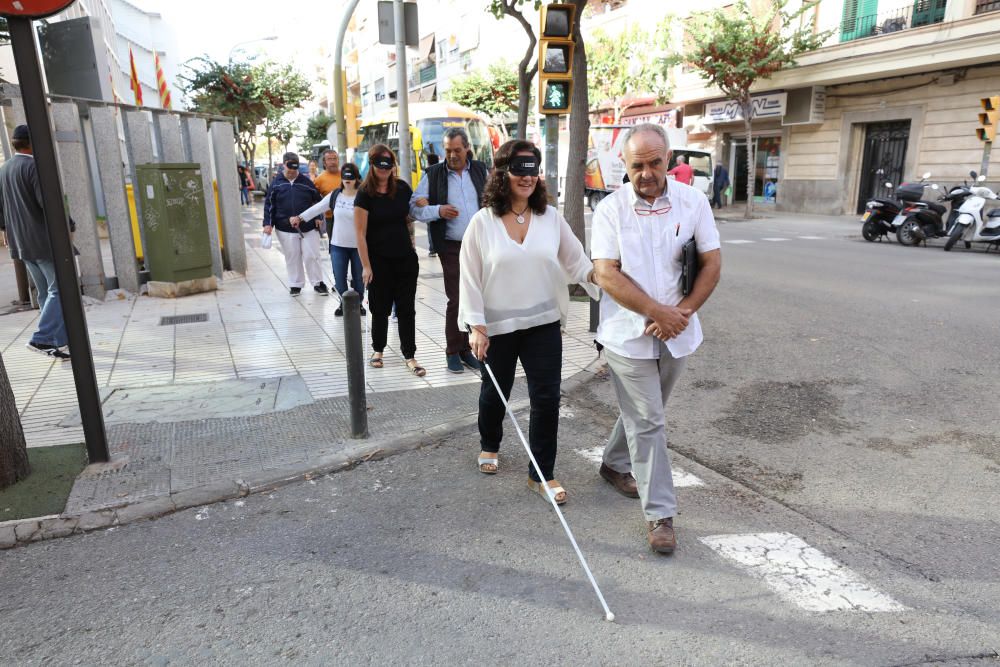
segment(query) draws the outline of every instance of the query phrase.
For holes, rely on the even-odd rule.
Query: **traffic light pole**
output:
[[[411,142],[409,130],[406,44],[405,19],[403,0],[393,0],[397,81],[398,126],[399,148],[399,178],[414,188],[416,184],[411,183]]]
[[[38,59],[32,19],[10,16],[8,22],[16,70],[21,90],[41,192],[45,220],[51,247],[62,310],[68,337],[72,368],[89,462],[108,462],[110,458],[92,354],[65,209],[48,109]]]
[[[559,134],[560,116],[556,114],[545,115],[545,171],[546,187],[548,191],[550,202],[554,207],[558,208],[559,196],[558,186],[559,182]]]
[[[984,144],[983,155],[981,165],[981,169],[979,173],[984,176],[988,175],[988,170],[990,161],[991,153],[992,142],[985,142]]]

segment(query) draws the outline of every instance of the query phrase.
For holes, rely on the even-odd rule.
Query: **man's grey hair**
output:
[[[686,163],[686,157],[683,155],[678,155],[676,159],[677,163]]]
[[[326,159],[324,158],[329,154],[334,154],[338,156],[339,159],[339,154],[337,150],[332,148],[330,148],[323,151],[320,156],[321,160],[321,161]]]
[[[458,137],[462,139],[464,146],[468,147],[470,144],[468,133],[464,128],[458,127],[453,127],[446,130],[443,136],[446,141]]]
[[[644,133],[656,133],[662,140],[666,151],[670,150],[670,143],[665,129],[660,125],[652,123],[641,123],[634,126],[627,131],[625,136],[623,145],[627,147],[633,136]]]

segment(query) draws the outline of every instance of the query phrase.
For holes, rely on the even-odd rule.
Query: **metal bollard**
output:
[[[597,331],[600,319],[599,301],[590,298],[589,323],[589,332],[593,333]]]
[[[345,353],[347,362],[347,367],[352,439],[368,438],[366,387],[365,382],[364,357],[360,309],[361,305],[360,295],[351,288],[342,295],[344,312]]]
[[[20,260],[14,259],[13,264],[16,284],[18,293],[17,302],[18,305],[26,305],[31,303],[31,297],[28,276],[24,263]]]

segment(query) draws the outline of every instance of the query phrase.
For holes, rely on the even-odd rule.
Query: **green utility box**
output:
[[[140,202],[145,248],[145,262],[152,281],[175,283],[212,277],[212,259],[204,191],[200,165],[193,163],[175,163],[171,164],[145,164],[136,166],[137,182],[134,195]]]

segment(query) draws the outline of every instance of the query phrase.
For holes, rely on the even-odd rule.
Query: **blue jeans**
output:
[[[241,187],[240,190],[241,200],[241,204],[248,205],[250,204],[249,187]]]
[[[31,338],[32,343],[61,347],[69,343],[62,312],[54,265],[51,260],[24,260],[24,264],[37,290],[37,297],[40,309],[38,329]]]
[[[330,253],[336,291],[342,296],[348,289],[347,277],[348,267],[350,264],[351,278],[351,286],[362,298],[364,294],[364,286],[362,276],[362,265],[358,249],[338,246],[330,244]]]

